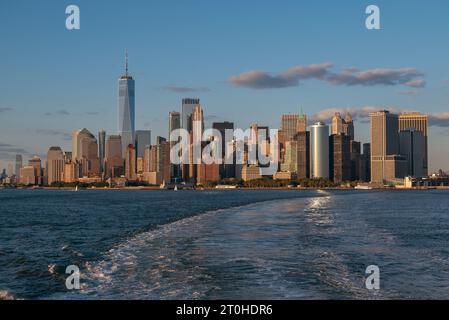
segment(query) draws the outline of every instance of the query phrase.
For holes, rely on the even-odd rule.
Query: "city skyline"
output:
[[[116,134],[116,80],[123,72],[123,51],[128,48],[132,57],[132,73],[136,81],[136,129],[152,130],[152,137],[166,136],[168,112],[174,110],[181,112],[180,102],[185,96],[200,97],[205,110],[205,122],[234,121],[236,127],[246,128],[253,122],[273,128],[280,128],[280,113],[298,113],[301,107],[310,118],[309,125],[319,120],[328,123],[335,112],[351,111],[357,124],[356,135],[358,141],[369,142],[368,113],[384,109],[397,113],[402,110],[418,111],[429,115],[429,173],[440,169],[447,170],[449,117],[447,113],[449,69],[445,57],[449,56],[448,44],[423,37],[429,29],[436,38],[447,22],[443,19],[426,20],[427,14],[440,15],[448,5],[440,2],[428,7],[418,4],[406,4],[416,7],[412,14],[424,16],[426,24],[411,25],[402,14],[400,2],[394,4],[378,1],[383,13],[383,30],[376,34],[363,29],[363,5],[352,2],[339,6],[326,3],[335,14],[317,23],[304,16],[320,14],[319,4],[311,4],[301,7],[288,1],[283,8],[262,2],[257,13],[251,14],[251,21],[255,26],[244,29],[239,36],[223,27],[228,22],[223,17],[237,4],[208,4],[201,1],[187,5],[179,3],[179,11],[171,12],[162,4],[139,4],[120,13],[123,6],[112,3],[109,18],[123,15],[144,18],[146,12],[153,18],[147,26],[134,20],[124,27],[114,19],[108,25],[100,5],[80,1],[83,22],[78,34],[67,32],[60,20],[60,4],[49,2],[36,9],[40,18],[32,21],[41,28],[30,30],[14,21],[18,14],[27,19],[29,13],[23,10],[21,1],[1,11],[1,21],[11,26],[5,36],[5,45],[15,58],[14,63],[0,62],[8,76],[0,80],[4,91],[0,100],[0,123],[1,129],[0,152],[1,170],[14,162],[16,153],[22,154],[25,159],[45,155],[49,146],[60,146],[64,150],[70,150],[71,129],[85,127],[95,133],[104,128],[108,134]],[[199,9],[208,9],[203,21],[204,29],[188,26],[180,31],[178,19]],[[251,5],[238,3],[242,13],[234,15],[235,27],[245,27],[244,14],[251,12]],[[165,27],[156,13],[166,18],[173,26],[164,31],[164,38],[157,31],[157,23]],[[374,79],[364,80],[366,70],[382,70]],[[323,41],[319,42],[303,30],[314,28]],[[119,39],[101,38],[105,33],[115,33]],[[432,61],[421,59],[431,49]],[[41,33],[53,35],[52,42],[43,37]],[[61,49],[71,45],[77,49],[72,52]],[[263,36],[256,32],[256,26],[266,31]],[[222,37],[210,38],[212,32],[218,32]],[[37,48],[33,39],[41,40],[42,46]],[[397,46],[392,39],[397,37],[403,39]],[[198,41],[186,41],[191,37],[194,32]],[[278,48],[272,48],[266,43],[278,43]],[[151,41],[140,41],[146,34]],[[24,51],[30,44],[34,52]],[[425,44],[416,48],[417,40]],[[252,49],[246,42],[252,40]],[[356,43],[364,43],[361,49]],[[33,55],[43,59],[32,59]]]

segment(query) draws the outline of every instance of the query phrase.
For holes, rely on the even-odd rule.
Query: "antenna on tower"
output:
[[[125,76],[128,77],[128,51],[129,50],[125,49]]]

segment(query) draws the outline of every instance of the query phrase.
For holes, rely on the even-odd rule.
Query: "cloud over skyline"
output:
[[[331,71],[334,65],[329,62],[304,66],[299,65],[291,67],[287,70],[277,74],[273,74],[268,72],[255,70],[244,72],[238,75],[230,77],[228,82],[235,86],[253,89],[273,89],[299,86],[303,81],[311,79],[317,80],[340,86],[344,85],[349,86],[374,86],[378,85],[391,86],[401,85],[413,88],[425,88],[426,82],[423,78],[425,74],[414,68],[401,68],[397,69],[381,68],[363,70],[353,67],[343,69],[339,72],[335,72]]]
[[[398,114],[406,112],[412,112],[413,110],[402,108],[395,107],[375,106],[365,106],[358,108],[330,108],[322,110],[314,114],[310,118],[310,122],[315,122],[320,121],[329,123],[334,114],[338,112],[343,116],[348,112],[350,113],[353,119],[362,122],[366,122],[369,118],[369,113],[383,110],[387,110],[394,113]],[[429,126],[434,127],[449,127],[449,112],[440,112],[438,113],[427,113],[429,117]]]

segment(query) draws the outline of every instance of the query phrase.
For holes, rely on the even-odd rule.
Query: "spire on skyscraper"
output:
[[[125,76],[128,77],[128,51],[129,50],[125,49]]]

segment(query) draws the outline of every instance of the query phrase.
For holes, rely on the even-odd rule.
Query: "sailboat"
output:
[[[78,190],[78,185],[76,185],[76,187],[74,191],[77,192]]]
[[[175,185],[174,190],[174,191],[178,191],[177,185]]]

